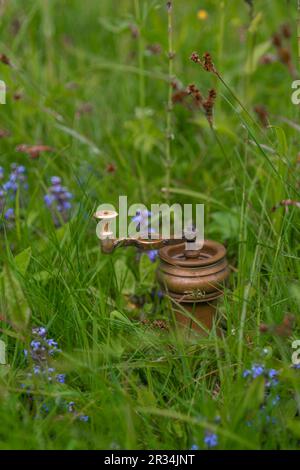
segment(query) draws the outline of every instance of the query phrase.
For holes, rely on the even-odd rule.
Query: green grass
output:
[[[247,3],[241,0],[174,2],[174,74],[185,86],[194,82],[206,96],[209,87],[217,87],[218,94],[213,133],[200,111],[193,112],[179,105],[173,107],[171,157],[166,152],[168,81],[168,40],[165,2],[148,0],[89,0],[86,4],[78,0],[10,0],[2,11],[0,51],[10,58],[12,67],[0,63],[0,79],[7,83],[7,104],[1,107],[1,128],[9,130],[11,135],[0,140],[1,150],[0,165],[8,172],[12,161],[26,166],[29,186],[25,203],[15,206],[16,222],[11,229],[5,223],[0,234],[0,285],[1,339],[7,346],[7,365],[0,365],[0,449],[189,449],[194,443],[204,450],[203,435],[208,430],[218,433],[218,449],[299,449],[300,372],[291,368],[292,341],[300,338],[299,309],[300,240],[299,235],[299,208],[271,210],[283,199],[299,200],[300,167],[296,165],[299,144],[298,107],[290,103],[292,76],[281,62],[263,66],[256,61],[259,49],[286,20],[292,26],[293,61],[297,67],[296,2],[253,0],[256,20],[251,24]],[[212,332],[209,337],[185,341],[175,329],[168,333],[145,327],[140,319],[169,319],[169,302],[150,296],[155,285],[154,272],[144,257],[139,266],[134,249],[116,251],[112,256],[101,255],[92,214],[99,203],[117,204],[119,195],[128,195],[129,203],[142,202],[147,205],[163,201],[170,157],[170,201],[205,203],[206,236],[226,244],[232,274],[218,314],[227,331],[223,339]],[[27,378],[33,364],[26,362],[23,353],[31,339],[31,327],[46,326],[50,337],[58,341],[62,353],[52,360],[57,372],[66,374],[66,384],[50,383],[36,376]],[[72,219],[57,229],[42,199],[52,175],[59,175],[74,195]],[[278,390],[281,400],[272,407],[261,377],[250,383],[242,377],[242,371],[257,363],[280,370]],[[188,59],[194,50],[210,52],[226,86]],[[279,325],[288,312],[297,316],[290,336],[260,333],[259,324]],[[14,150],[18,145],[39,143],[56,148],[34,160]],[[271,128],[262,129],[252,108],[261,103],[268,108]],[[66,410],[66,402],[75,401],[77,413],[89,416],[89,422],[82,422]],[[133,309],[128,294],[144,297],[144,304]],[[160,43],[161,55],[148,55],[146,45]],[[76,113],[82,103],[92,103],[92,113]],[[206,8],[209,18],[201,22],[197,17],[198,8]],[[141,34],[133,39],[129,25],[137,25]],[[105,171],[109,163],[116,165],[116,173]],[[14,101],[13,94],[22,92],[22,100]],[[21,384],[28,384],[32,392],[28,395]],[[21,24],[17,32],[12,32],[17,20]],[[268,53],[277,54],[270,42]],[[42,411],[46,403],[50,412]],[[127,270],[127,281],[121,274]]]

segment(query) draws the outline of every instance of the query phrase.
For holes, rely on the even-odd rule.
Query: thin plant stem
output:
[[[173,2],[167,2],[168,26],[168,91],[167,114],[166,139],[166,158],[165,162],[166,172],[166,198],[169,202],[170,196],[171,168],[172,166],[171,143],[173,138],[172,129],[172,114],[173,110],[172,93],[173,67],[174,52],[173,47]]]
[[[136,19],[139,25],[138,46],[138,58],[140,74],[139,75],[139,104],[141,108],[145,108],[145,85],[144,62],[144,43],[143,38],[141,32],[142,23],[141,20],[141,16],[140,5],[139,0],[135,0],[134,4],[135,8],[135,13]]]
[[[223,0],[220,4],[219,9],[220,7],[220,21],[218,39],[218,63],[221,68],[223,61],[223,53],[224,35],[225,15],[225,1]],[[221,109],[221,100],[218,100],[216,104],[217,109]],[[216,81],[216,89],[218,95],[219,93],[219,83],[217,79]]]

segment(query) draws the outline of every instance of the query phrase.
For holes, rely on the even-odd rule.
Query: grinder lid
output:
[[[176,266],[196,268],[199,267],[211,266],[221,261],[226,255],[226,250],[224,246],[217,242],[209,240],[205,240],[203,247],[198,250],[186,250],[186,243],[181,243],[176,245],[172,245],[164,247],[159,250],[159,255],[162,260],[171,265]]]

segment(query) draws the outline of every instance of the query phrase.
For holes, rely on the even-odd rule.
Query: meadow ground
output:
[[[293,341],[300,339],[299,308],[300,239],[299,234],[300,169],[299,162],[299,107],[291,103],[292,83],[298,76],[296,2],[273,0],[173,1],[173,47],[169,43],[167,2],[156,0],[26,0],[1,0],[0,78],[7,86],[6,104],[0,106],[1,184],[0,280],[1,346],[0,385],[0,449],[297,449],[300,437],[300,370],[292,366]],[[120,250],[109,256],[101,255],[91,214],[103,201],[117,205],[119,194],[127,195],[129,202],[158,203],[166,200],[162,188],[167,186],[171,203],[205,203],[206,236],[226,244],[231,270],[230,281],[218,313],[227,332],[222,339],[213,332],[207,337],[184,342],[176,330],[160,330],[154,320],[167,320],[170,315],[168,299],[159,297],[154,276],[157,265],[145,256],[137,260],[135,248]],[[211,53],[218,75],[189,60],[193,51]],[[194,84],[205,98],[211,89],[217,90],[212,127],[209,123],[211,103],[199,107],[199,94],[190,84]],[[175,109],[168,120],[167,99]],[[173,88],[168,87],[171,73]]]

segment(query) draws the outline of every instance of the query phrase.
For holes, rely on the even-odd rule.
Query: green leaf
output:
[[[240,418],[244,417],[244,415],[250,411],[257,411],[264,400],[265,388],[265,383],[263,377],[258,377],[250,384],[242,403],[239,409],[238,413]]]
[[[260,59],[270,48],[271,46],[271,41],[269,40],[267,41],[257,45],[254,49],[252,53],[253,54],[249,56],[245,66],[245,73],[251,75],[249,74],[253,74],[256,70]]]
[[[23,276],[26,274],[30,261],[32,252],[31,247],[28,247],[20,253],[14,258],[16,268]]]
[[[113,310],[110,315],[111,317],[111,319],[121,321],[122,323],[126,323],[127,325],[131,325],[132,327],[132,324],[128,318],[124,315],[118,311],[117,310]]]
[[[129,295],[134,293],[135,289],[135,285],[136,283],[134,275],[130,269],[128,267],[124,259],[118,259],[115,263],[114,267],[115,269],[115,273],[117,284],[119,291],[123,293],[123,294],[127,294]]]
[[[140,279],[140,283],[150,288],[152,287],[155,281],[155,275],[157,267],[156,263],[151,262],[151,261],[147,255],[147,254],[143,253],[140,259],[139,269]]]
[[[248,30],[250,32],[248,33],[254,34],[257,32],[259,25],[263,19],[263,15],[262,12],[258,12],[251,22],[251,23]]]
[[[215,212],[212,216],[213,221],[210,225],[210,230],[214,233],[220,234],[223,240],[233,239],[238,237],[239,229],[239,217],[237,213],[236,214],[225,212]]]
[[[57,276],[59,271],[56,269],[52,269],[51,272],[44,270],[38,272],[32,275],[32,277],[35,281],[44,285],[46,285],[49,281],[49,280],[55,276]]]
[[[296,438],[300,439],[300,421],[299,419],[297,420],[289,420],[287,423],[287,428],[294,434]]]
[[[279,154],[283,156],[287,155],[288,150],[288,146],[285,131],[279,126],[269,126],[269,129],[274,129],[276,133],[277,141],[277,150]]]
[[[26,327],[30,318],[30,309],[20,283],[16,275],[6,266],[4,266],[3,271],[3,284],[5,299],[7,306],[8,315],[14,325],[21,329]]]

